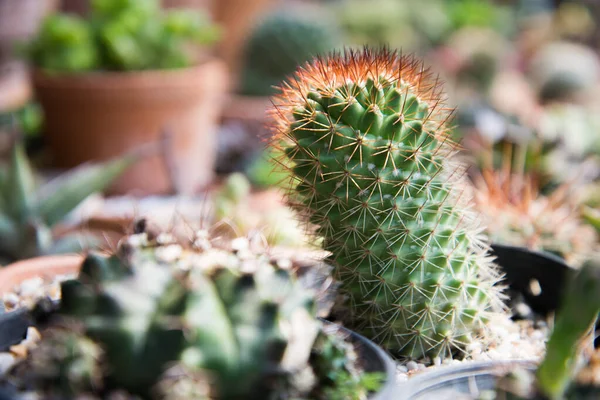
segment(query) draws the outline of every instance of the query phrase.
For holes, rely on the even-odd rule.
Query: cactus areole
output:
[[[292,181],[289,194],[291,204],[306,215],[306,220],[324,240],[324,249],[330,252],[347,306],[347,320],[354,328],[378,342],[394,355],[415,358],[453,355],[474,340],[478,334],[485,333],[485,321],[502,305],[500,290],[496,284],[501,278],[487,253],[489,246],[470,204],[462,178],[464,167],[451,158],[457,147],[448,136],[448,121],[452,111],[443,105],[441,86],[416,59],[385,49],[377,50],[365,49],[315,59],[301,68],[283,85],[274,100],[272,145],[282,149],[286,159],[279,164],[292,164]]]

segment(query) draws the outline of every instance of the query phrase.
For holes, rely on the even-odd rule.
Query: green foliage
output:
[[[400,48],[410,52],[421,52],[446,42],[453,33],[465,27],[485,27],[508,33],[512,31],[510,10],[489,0],[351,0],[332,5],[351,43],[358,45],[368,45],[375,46],[388,45],[392,48]]]
[[[52,227],[59,223],[87,197],[106,188],[135,161],[135,157],[131,156],[103,163],[82,165],[40,186],[21,142],[15,141],[11,150],[10,163],[0,170],[0,257],[2,263],[48,254],[76,252],[94,244],[89,237],[75,236],[53,237]]]
[[[261,188],[277,187],[286,185],[290,178],[288,171],[273,170],[273,160],[281,159],[282,154],[271,147],[262,152],[260,154],[249,166],[246,171],[246,172],[251,183]]]
[[[78,279],[63,282],[58,323],[78,327],[78,343],[91,342],[103,350],[101,360],[91,365],[77,354],[63,354],[61,359],[40,359],[34,354],[29,359],[29,377],[43,374],[54,367],[54,380],[44,387],[36,387],[45,393],[50,390],[59,395],[73,395],[73,389],[81,389],[79,395],[120,390],[142,398],[171,399],[173,385],[204,393],[200,399],[323,399],[322,391],[340,384],[354,384],[360,400],[365,399],[367,390],[358,384],[361,380],[356,364],[350,366],[352,347],[344,342],[338,343],[331,332],[326,332],[315,315],[315,294],[303,287],[292,272],[280,268],[263,253],[254,252],[234,241],[215,248],[203,233],[194,240],[200,247],[183,248],[165,233],[153,238],[144,232],[127,238],[114,256],[91,254],[84,262]],[[75,363],[85,365],[83,377],[97,377],[96,386],[81,384],[82,373],[71,376]],[[328,381],[320,381],[313,360],[316,356],[327,367]],[[174,367],[187,372],[175,383],[168,373]],[[334,342],[338,350],[335,355],[320,350]],[[69,341],[69,335],[59,331],[52,336]]]
[[[74,72],[87,71],[99,69],[100,65],[99,54],[92,29],[86,22],[75,16],[58,14],[48,17],[43,23],[36,39],[27,50],[35,65],[51,71]]]
[[[275,92],[274,87],[278,85],[300,65],[310,60],[317,55],[331,51],[341,44],[340,33],[332,22],[323,16],[308,14],[304,11],[278,10],[266,16],[256,25],[245,46],[239,93],[244,95],[255,96],[268,96]]]
[[[551,336],[547,344],[546,354],[536,373],[538,388],[547,396],[553,400],[561,399],[569,387],[576,372],[576,362],[581,341],[587,336],[594,326],[600,311],[600,263],[593,261],[585,264],[570,284],[558,313]]]
[[[185,10],[162,11],[157,0],[94,0],[91,5],[91,15],[88,20],[69,15],[57,14],[49,16],[45,21],[40,32],[30,45],[28,51],[29,56],[36,66],[51,72],[81,72],[93,70],[109,70],[120,71],[182,68],[190,65],[194,62],[193,55],[187,47],[191,44],[206,46],[212,44],[220,37],[220,29],[211,23],[207,16],[200,12]]]
[[[292,202],[324,240],[324,249],[330,252],[343,293],[347,297],[348,319],[352,326],[377,341],[394,354],[418,358],[426,356],[447,356],[472,341],[479,329],[484,327],[490,310],[499,303],[496,272],[486,255],[487,244],[463,194],[462,166],[450,157],[454,149],[446,133],[447,114],[440,102],[440,89],[416,60],[385,50],[377,51],[363,50],[319,60],[296,73],[288,82],[289,86],[275,101],[279,114],[274,142],[278,145],[284,139],[283,148],[291,163],[296,182],[291,189]]]

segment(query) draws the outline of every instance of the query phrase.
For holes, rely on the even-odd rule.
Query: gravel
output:
[[[483,348],[481,342],[474,342],[466,349],[467,355],[463,360],[446,358],[442,360],[438,356],[432,360],[410,361],[398,361],[397,376],[399,382],[404,382],[416,375],[435,368],[442,368],[453,365],[459,365],[464,362],[473,361],[508,360],[521,360],[525,359],[537,361],[541,360],[545,352],[546,341],[550,330],[545,322],[528,320],[513,321],[509,315],[497,315],[489,320],[490,336],[491,342],[487,348]]]
[[[32,308],[40,299],[48,297],[54,300],[60,299],[60,283],[69,279],[75,278],[76,274],[56,275],[53,279],[44,279],[40,277],[35,277],[24,281],[11,291],[4,294],[2,298],[2,303],[6,313],[23,307]]]

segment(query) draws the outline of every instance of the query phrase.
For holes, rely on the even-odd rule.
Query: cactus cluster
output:
[[[76,252],[96,244],[92,237],[79,234],[56,237],[51,229],[64,220],[81,202],[94,193],[104,190],[136,160],[138,156],[130,155],[103,163],[83,165],[39,186],[39,177],[33,169],[25,151],[23,142],[14,138],[8,163],[0,169],[0,265],[18,260],[49,254]]]
[[[281,148],[286,158],[281,164],[291,163],[295,181],[290,188],[290,203],[304,215],[317,236],[323,237],[325,250],[330,253],[342,294],[346,296],[347,313],[344,317],[351,326],[378,342],[394,355],[414,357],[455,355],[480,332],[485,333],[485,325],[490,313],[502,307],[499,274],[487,254],[488,244],[466,194],[462,166],[452,156],[456,147],[448,136],[449,111],[444,105],[440,85],[417,60],[384,48],[379,50],[348,51],[319,58],[303,67],[281,87],[281,94],[274,99],[273,117],[275,121],[272,145]]]
[[[254,29],[245,45],[242,71],[240,81],[239,94],[253,96],[267,96],[275,93],[275,86],[280,84],[283,80],[294,72],[298,66],[318,55],[332,50],[338,46],[341,41],[340,34],[331,21],[320,15],[313,15],[305,10],[300,12],[292,10],[275,10],[263,18]]]
[[[9,375],[9,380],[23,392],[33,391],[47,398],[85,398],[164,399],[323,399],[340,384],[352,386],[355,400],[366,399],[369,385],[363,383],[353,347],[339,337],[340,332],[329,331],[315,315],[315,294],[302,285],[292,270],[254,249],[253,244],[244,238],[214,241],[203,231],[196,234],[192,246],[183,246],[166,233],[156,235],[142,230],[145,224],[138,224],[138,233],[124,239],[114,255],[92,253],[84,261],[78,278],[63,283],[60,307],[42,336],[42,342],[23,363],[16,366]]]

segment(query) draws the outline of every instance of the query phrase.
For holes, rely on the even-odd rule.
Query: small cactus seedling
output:
[[[578,205],[570,199],[572,186],[564,184],[546,196],[540,194],[534,178],[530,175],[524,175],[503,171],[482,170],[482,178],[475,181],[475,201],[476,207],[487,221],[487,232],[494,243],[498,243],[525,247],[531,250],[544,251],[558,255],[570,265],[578,267],[590,257],[597,248],[598,235],[592,227],[587,225],[578,212]]]
[[[193,246],[182,246],[168,235],[142,232],[126,238],[114,255],[90,254],[84,261],[78,279],[63,282],[60,307],[47,329],[42,332],[42,342],[22,364],[15,366],[8,378],[23,391],[34,391],[46,398],[107,398],[172,400],[179,399],[299,399],[325,400],[329,391],[337,392],[340,385],[354,387],[352,400],[365,400],[371,385],[363,382],[353,347],[315,317],[316,294],[302,285],[293,271],[256,249],[244,238],[214,241],[204,231],[196,235]]]
[[[331,252],[336,274],[347,301],[350,324],[395,354],[417,358],[428,356],[447,356],[471,342],[486,322],[490,312],[502,306],[498,286],[498,273],[487,254],[488,247],[464,190],[463,167],[451,157],[456,147],[448,136],[449,110],[443,106],[441,87],[416,60],[385,49],[376,51],[365,49],[320,58],[302,67],[283,85],[281,94],[275,98],[273,146],[282,146],[286,159],[281,163],[291,162],[295,182],[290,193],[293,205],[301,212],[324,240],[324,249]]]
[[[274,93],[274,87],[295,71],[298,66],[318,55],[332,50],[338,46],[341,34],[331,21],[321,15],[307,15],[308,9],[293,10],[277,10],[265,16],[263,20],[258,23],[245,45],[243,67],[241,74],[240,89],[240,94],[251,96],[268,96]]]

